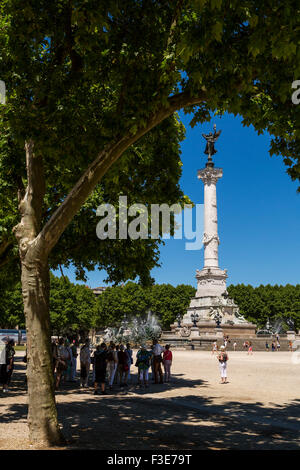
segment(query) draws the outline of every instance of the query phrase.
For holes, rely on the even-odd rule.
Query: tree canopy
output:
[[[54,248],[50,255],[51,266],[75,264],[79,279],[84,277],[83,269],[108,268],[109,279],[118,282],[138,276],[149,281],[149,271],[158,261],[158,242],[147,240],[100,243],[95,236],[95,208],[102,202],[116,202],[117,195],[125,193],[130,196],[130,202],[184,202],[178,184],[180,175],[179,144],[184,134],[175,118],[155,127],[163,119],[181,107],[194,114],[192,125],[209,120],[212,112],[241,114],[245,125],[252,124],[259,133],[266,130],[273,136],[270,152],[282,155],[292,178],[299,179],[299,108],[291,102],[292,82],[300,76],[299,25],[299,5],[294,1],[180,0],[176,2],[133,1],[129,0],[103,2],[58,0],[53,2],[30,0],[25,4],[19,0],[3,0],[0,12],[0,78],[6,82],[7,96],[6,105],[1,105],[0,126],[0,266],[18,254],[12,230],[19,220],[18,205],[25,193],[27,179],[24,142],[33,139],[35,152],[44,161],[39,173],[40,185],[45,186],[40,226],[52,221],[58,208],[65,220],[50,243]],[[63,213],[62,204],[82,174],[87,181],[87,167],[94,162],[106,176],[101,180],[98,175],[69,213]],[[101,149],[122,146],[107,164],[94,160]],[[139,143],[137,138],[150,131]],[[119,150],[125,155],[118,162]],[[84,241],[86,250],[80,249]]]

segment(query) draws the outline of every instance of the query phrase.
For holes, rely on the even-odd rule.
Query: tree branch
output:
[[[96,186],[114,162],[134,143],[145,134],[165,119],[181,108],[188,106],[199,104],[206,99],[206,95],[205,91],[201,92],[198,96],[192,96],[186,91],[169,97],[167,104],[157,112],[150,117],[145,127],[141,128],[133,135],[127,134],[122,137],[117,139],[108,145],[102,150],[80,178],[64,201],[54,213],[41,231],[38,237],[45,242],[45,248],[49,254],[52,249],[55,245],[63,232]]]

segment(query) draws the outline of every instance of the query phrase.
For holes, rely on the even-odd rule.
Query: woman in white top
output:
[[[221,377],[221,383],[223,384],[227,383],[227,363],[229,359],[228,353],[225,350],[225,346],[221,346],[220,351],[217,357],[218,361],[219,361],[219,365]]]

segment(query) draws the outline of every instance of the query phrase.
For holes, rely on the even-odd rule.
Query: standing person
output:
[[[235,352],[236,350],[237,345],[236,341],[233,343],[233,348]]]
[[[228,353],[225,351],[225,347],[223,346],[221,346],[220,351],[217,357],[218,358],[220,371],[221,377],[221,383],[227,383],[227,363],[229,359]]]
[[[118,357],[117,353],[115,349],[116,348],[114,343],[112,342],[111,342],[108,350],[107,359],[109,382],[109,386],[110,390],[112,390],[115,374],[117,370],[118,364]]]
[[[56,371],[56,382],[55,387],[57,391],[63,378],[63,374],[66,372],[68,365],[67,367],[67,362],[69,357],[69,353],[65,346],[65,342],[64,338],[60,338],[58,342],[57,352]]]
[[[120,349],[120,345],[118,344],[117,343],[115,347],[116,351],[115,349],[115,354],[117,358],[117,365],[114,378],[114,382],[112,383],[117,384],[118,379],[119,375],[118,371],[119,369],[119,356],[118,354]]]
[[[249,342],[248,353],[246,354],[250,355],[248,354],[252,355],[253,353],[253,349],[252,344],[253,343]]]
[[[293,350],[293,345],[292,341],[289,341],[289,351],[292,352]]]
[[[106,394],[105,387],[106,376],[107,364],[107,357],[108,353],[106,344],[102,343],[100,346],[98,345],[94,354],[95,379],[94,386],[94,395],[98,394],[98,385],[100,382],[101,386],[101,392],[102,394]]]
[[[279,349],[280,351],[280,345],[279,340],[277,340],[276,345],[277,352]]]
[[[15,343],[13,339],[9,340],[7,345],[6,348],[6,355],[7,375],[7,383],[6,383],[4,388],[8,391],[8,386],[10,385],[11,377],[13,372],[14,366],[14,361],[15,351],[14,347]]]
[[[273,353],[276,349],[275,348],[275,346],[274,341],[272,341],[271,347]]]
[[[145,388],[149,386],[149,373],[150,361],[152,356],[152,352],[147,350],[145,345],[141,345],[140,349],[137,353],[136,364],[135,364],[138,369],[138,383],[141,387],[143,382]]]
[[[269,344],[267,340],[265,344],[266,351],[269,351]]]
[[[67,352],[68,352],[67,359],[67,369],[65,373],[66,376],[68,381],[71,381],[72,379],[72,350],[70,345],[70,341],[67,339],[66,339],[64,344]]]
[[[91,359],[90,346],[89,339],[86,339],[84,344],[81,348],[80,351],[80,355],[81,375],[80,373],[81,379],[81,387],[88,387],[88,382],[90,367]]]
[[[164,352],[164,348],[160,345],[156,339],[153,342],[153,362],[154,372],[155,384],[158,384],[158,374],[160,378],[160,384],[163,384],[163,375],[161,366],[162,360],[162,356],[160,355]]]
[[[165,373],[165,382],[170,382],[171,374],[171,368],[173,356],[171,351],[170,350],[170,345],[166,345],[165,350],[163,353],[163,362]]]
[[[217,353],[217,343],[218,342],[214,341],[212,347],[212,354],[213,356],[216,351]]]
[[[8,339],[6,345],[1,348],[0,356],[1,364],[1,382],[3,385],[3,391],[4,393],[8,392],[8,387],[10,383],[11,378],[14,366],[14,357],[15,353],[14,344],[14,340],[12,339]]]
[[[72,382],[76,382],[76,375],[77,363],[77,359],[78,355],[77,348],[75,340],[74,339],[71,346],[72,356],[71,375],[71,380]]]
[[[56,363],[57,365],[58,353],[58,348],[57,343],[55,339],[53,339],[51,344],[52,356],[52,364],[53,374],[55,373]]]
[[[5,387],[7,380],[7,374],[6,355],[6,343],[5,345],[4,341],[0,340],[0,375],[1,383],[3,386],[3,392],[5,392],[7,391]]]
[[[125,351],[127,355],[128,372],[127,381],[130,381],[130,375],[131,377],[130,370],[131,366],[133,363],[133,352],[131,348],[129,342],[128,344],[127,342]]]
[[[124,386],[127,387],[128,366],[128,356],[124,349],[124,345],[120,345],[118,353],[118,374],[119,382],[120,386]]]

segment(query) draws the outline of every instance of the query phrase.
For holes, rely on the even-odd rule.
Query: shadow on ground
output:
[[[151,385],[149,390],[136,392],[134,388],[126,392],[122,390],[116,394],[104,396],[94,396],[91,389],[82,389],[66,384],[58,394],[58,417],[69,444],[68,449],[137,450],[147,449],[154,450],[238,449],[268,449],[273,450],[299,449],[300,428],[299,423],[299,410],[300,400],[296,399],[282,406],[265,407],[261,402],[248,404],[236,402],[227,402],[222,406],[213,404],[211,399],[191,394],[183,397],[169,398],[155,396],[155,392],[161,392],[167,386],[161,385]],[[10,404],[5,414],[1,413],[0,423],[15,422],[26,419],[27,406],[23,404]],[[26,393],[21,363],[16,369],[10,396]],[[187,381],[178,375],[172,387],[198,388],[207,386],[203,380]]]

